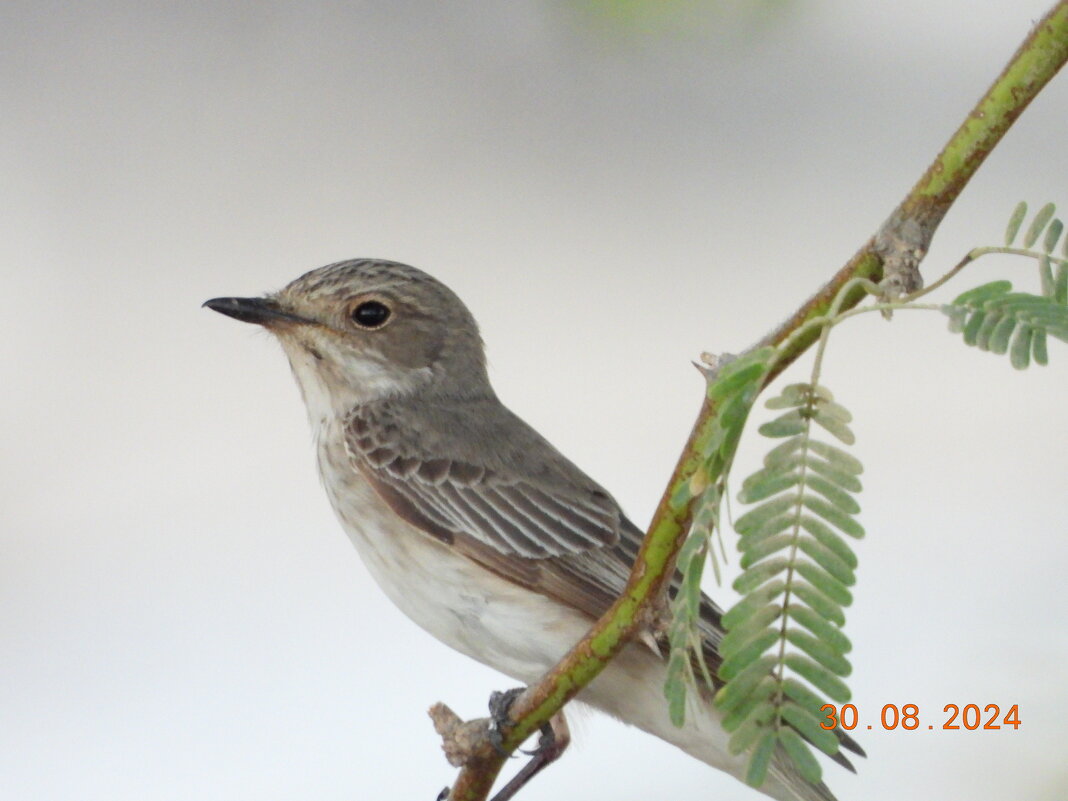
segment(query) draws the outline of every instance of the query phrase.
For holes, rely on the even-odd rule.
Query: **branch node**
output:
[[[937,223],[930,225],[915,217],[903,215],[899,208],[880,228],[874,239],[873,249],[883,262],[883,278],[881,285],[889,298],[895,298],[919,290],[923,285],[923,279],[918,266],[926,254]]]
[[[484,758],[487,746],[492,742],[491,721],[486,717],[465,722],[444,703],[436,703],[427,711],[436,731],[441,737],[444,754],[450,765],[460,768]]]

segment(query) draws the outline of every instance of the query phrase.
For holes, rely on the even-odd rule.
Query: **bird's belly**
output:
[[[592,621],[584,615],[560,603],[505,580],[399,518],[355,472],[342,489],[325,482],[334,510],[373,578],[396,606],[418,625],[449,646],[520,681],[531,683],[550,667],[586,632]]]

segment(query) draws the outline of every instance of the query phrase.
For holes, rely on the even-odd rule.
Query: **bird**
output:
[[[403,613],[442,643],[524,684],[534,683],[576,643],[622,592],[644,536],[611,495],[499,400],[489,380],[484,346],[474,316],[452,289],[418,268],[382,259],[350,259],[308,271],[279,291],[258,297],[218,297],[203,305],[237,320],[261,325],[279,340],[299,387],[313,435],[319,475],[336,516],[377,584]],[[580,701],[664,740],[713,767],[743,780],[747,756],[731,754],[720,716],[704,690],[681,728],[671,722],[664,693],[667,646],[662,632],[647,631],[633,641],[577,696]],[[805,780],[784,753],[775,754],[761,792],[779,801],[835,801],[825,783]],[[542,753],[495,798],[503,800],[566,748],[570,735],[563,714],[555,716]],[[721,662],[716,648],[722,638],[721,609],[703,594],[699,624],[705,659],[713,670]],[[853,770],[841,752],[834,759]],[[864,755],[847,737],[842,744]]]

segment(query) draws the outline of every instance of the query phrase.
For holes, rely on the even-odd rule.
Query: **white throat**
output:
[[[343,371],[337,361],[329,358],[318,359],[301,344],[282,340],[283,346],[302,394],[312,429],[317,430],[326,420],[344,418],[355,406],[408,393],[432,379],[432,370],[428,367],[405,371],[392,369],[382,361],[371,356],[346,359]]]

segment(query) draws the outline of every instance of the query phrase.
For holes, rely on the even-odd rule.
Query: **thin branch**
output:
[[[789,365],[818,338],[821,326],[810,326],[806,335],[790,337],[809,321],[824,314],[841,287],[857,277],[877,282],[886,277],[899,292],[918,287],[917,269],[939,223],[970,178],[1022,111],[1068,59],[1068,0],[1061,0],[1034,28],[1010,62],[912,190],[873,237],[835,275],[830,282],[805,303],[786,322],[754,347],[792,340],[777,360],[769,381]],[[449,795],[450,801],[485,801],[507,756],[595,678],[636,632],[653,619],[673,573],[675,560],[687,533],[694,510],[694,499],[684,490],[702,462],[703,445],[711,434],[717,409],[706,399],[654,516],[623,594],[558,664],[517,699],[509,712],[516,725],[500,733],[499,751],[487,723],[480,743],[468,751],[469,757]],[[846,295],[842,308],[855,306],[866,294],[860,286]]]

